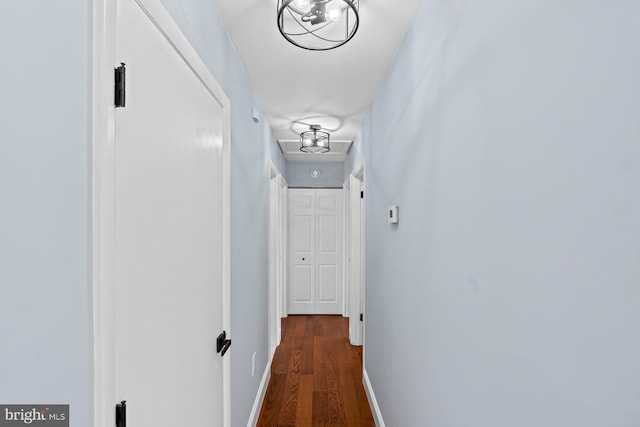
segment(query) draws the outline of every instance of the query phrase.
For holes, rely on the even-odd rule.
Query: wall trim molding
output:
[[[248,420],[247,427],[255,427],[257,423],[260,412],[269,382],[270,378],[271,366],[273,359],[275,353],[276,347],[273,347],[270,351],[269,357],[263,375],[252,409]]]
[[[375,423],[377,427],[385,427],[385,424],[372,387],[366,369],[363,368],[363,382],[364,386],[369,402],[370,407],[374,418]]]

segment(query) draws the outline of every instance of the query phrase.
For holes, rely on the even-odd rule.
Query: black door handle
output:
[[[122,400],[121,403],[117,404],[116,407],[116,427],[126,427],[126,401]]]
[[[231,345],[231,339],[226,339],[226,331],[223,331],[217,338],[216,342],[217,346],[217,353],[221,353],[221,356],[225,356],[224,355],[228,350]]]
[[[231,345],[231,341],[232,340],[228,339],[226,341],[225,339],[224,345],[221,351],[221,356],[224,356],[228,349],[229,349]]]

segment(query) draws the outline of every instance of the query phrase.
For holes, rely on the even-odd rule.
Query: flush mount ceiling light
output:
[[[300,151],[308,153],[325,153],[330,151],[329,143],[330,137],[329,133],[321,130],[321,125],[310,125],[310,130],[302,132],[300,135],[301,146]]]
[[[297,46],[305,49],[318,51],[334,49],[348,42],[355,34],[359,25],[359,0],[277,0],[277,15],[278,27],[281,33],[288,41]]]

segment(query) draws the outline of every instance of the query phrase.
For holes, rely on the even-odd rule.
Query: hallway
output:
[[[0,129],[0,342],[0,404],[24,404],[24,413],[46,402],[69,406],[69,427],[114,427],[117,405],[126,400],[130,427],[370,426],[411,427],[640,427],[640,98],[640,1],[460,0],[362,1],[362,25],[351,42],[327,52],[299,49],[279,32],[278,0],[25,0],[3,2],[0,11],[4,90]],[[343,220],[320,213],[290,216],[289,197],[297,189],[342,189]],[[287,306],[329,301],[340,309],[338,316],[308,316]],[[288,0],[291,6],[333,14],[330,3],[345,0]],[[307,233],[296,242],[285,235],[296,220]],[[343,231],[316,239],[318,226]],[[331,249],[342,265],[323,261]],[[307,280],[296,295],[288,284]]]
[[[272,365],[270,382],[266,393],[257,426],[261,427],[280,426],[375,426],[362,383],[362,347],[350,346],[348,338],[348,319],[338,316],[290,316],[282,320],[282,341],[276,351]]]

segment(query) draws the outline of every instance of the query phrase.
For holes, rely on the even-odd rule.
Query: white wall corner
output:
[[[376,427],[386,427],[384,422],[371,384],[367,372],[363,367],[363,382],[366,394],[368,398],[370,407],[373,415]]]
[[[270,378],[271,366],[275,352],[275,347],[270,348],[268,360],[263,375],[252,409],[250,415],[247,425],[247,427],[256,427],[259,415],[269,382]]]

